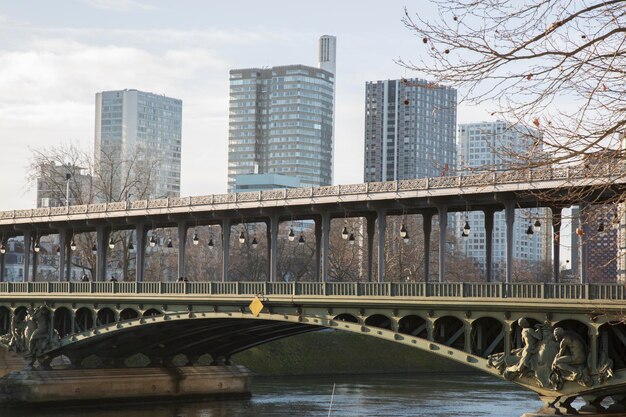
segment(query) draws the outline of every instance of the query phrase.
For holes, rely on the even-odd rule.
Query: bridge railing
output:
[[[272,296],[384,297],[425,298],[429,297],[450,298],[484,298],[549,299],[574,300],[578,299],[597,300],[626,300],[626,286],[618,284],[513,283],[415,283],[397,282],[381,283],[359,282],[167,282],[0,282],[0,294],[92,294],[96,295],[125,294],[176,295],[183,296],[187,295]]]
[[[524,169],[472,174],[463,176],[450,176],[382,182],[376,182],[307,188],[296,188],[280,190],[271,190],[187,197],[162,198],[151,200],[128,201],[32,209],[5,211],[0,211],[0,221],[27,218],[108,213],[116,213],[125,214],[133,210],[162,209],[201,206],[251,202],[271,201],[331,196],[336,197],[360,194],[368,194],[450,188],[545,181],[603,178],[611,181],[626,174],[626,164],[605,164],[596,170],[582,164],[568,167],[536,170]]]

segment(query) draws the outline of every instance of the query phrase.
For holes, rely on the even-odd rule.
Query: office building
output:
[[[462,124],[458,128],[458,160],[457,171],[461,174],[475,173],[486,169],[505,170],[510,167],[518,155],[526,155],[531,148],[540,156],[541,148],[532,148],[539,133],[532,129],[517,125],[513,126],[501,121]],[[513,268],[518,271],[532,267],[537,269],[533,271],[524,271],[533,276],[539,276],[541,272],[541,262],[551,258],[551,218],[548,210],[541,208],[516,210],[513,234],[513,260],[520,261],[520,268]],[[458,224],[464,225],[466,219],[472,229],[469,237],[462,237],[460,226],[456,231],[461,243],[461,248],[465,255],[474,258],[486,270],[486,239],[484,215],[468,207],[467,213],[457,213]],[[501,279],[506,263],[506,226],[504,210],[494,214],[492,265],[493,277]],[[540,225],[538,232],[535,226],[538,219]],[[529,226],[533,233],[529,234]],[[525,280],[529,277],[521,278]]]
[[[271,188],[284,188],[285,177],[293,177],[304,187],[331,186],[333,163],[334,87],[334,74],[321,66],[334,66],[335,37],[320,40],[320,45],[324,44],[323,62],[319,63],[320,68],[303,65],[292,65],[263,68],[236,69],[230,71],[230,100],[228,170],[228,191],[233,192],[238,190],[237,181],[239,175],[262,174],[280,174],[278,184],[264,184]]]
[[[151,186],[148,195],[134,195],[135,198],[149,197],[154,198],[180,196],[182,129],[182,100],[132,89],[126,90],[107,91],[96,94],[95,149],[96,168],[106,175],[110,175],[113,188],[122,187],[121,182],[125,180],[122,176],[137,175],[138,171],[133,175],[133,170],[149,169]]]
[[[455,134],[457,111],[457,94],[456,90],[417,79],[404,79],[366,82],[365,125],[365,151],[364,182],[387,181],[438,176],[451,174],[456,162],[456,151]]]

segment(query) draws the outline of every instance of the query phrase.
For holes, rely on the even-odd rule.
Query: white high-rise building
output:
[[[517,154],[525,154],[531,149],[538,134],[536,130],[517,125],[512,126],[502,121],[462,124],[458,125],[458,158],[457,171],[461,174],[474,173],[483,169],[506,170]],[[534,208],[526,210],[516,210],[513,238],[513,260],[533,262],[538,270],[529,272],[539,272],[539,262],[551,258],[551,222],[546,209]],[[486,266],[486,241],[484,213],[475,211],[468,207],[469,213],[457,213],[457,234],[460,240],[461,248],[465,255],[474,258],[485,270]],[[502,276],[506,262],[506,227],[504,211],[494,213],[493,234],[493,250],[492,254],[494,277]],[[461,228],[467,219],[472,231],[468,237],[462,237]],[[533,226],[538,219],[542,228],[537,232]],[[527,234],[528,228],[532,225],[533,235]],[[536,149],[539,155],[541,149]]]
[[[335,38],[326,36],[326,41],[320,40],[320,45],[325,45],[320,52],[320,68],[302,65],[291,65],[262,68],[234,69],[230,71],[229,138],[228,163],[228,191],[233,192],[300,186],[311,187],[331,185],[333,165],[334,87],[334,73],[322,66],[334,64]]]
[[[96,93],[95,150],[95,155],[97,164],[104,157],[115,157],[122,161],[131,161],[140,152],[139,158],[149,158],[157,163],[151,165],[153,182],[150,198],[180,196],[181,153],[182,139],[182,100],[132,89],[119,90]],[[126,169],[121,165],[121,171]]]

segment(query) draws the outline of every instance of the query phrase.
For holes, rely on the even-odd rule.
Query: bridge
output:
[[[626,388],[626,331],[623,316],[626,294],[623,285],[587,283],[584,272],[578,284],[558,283],[558,254],[554,262],[553,283],[513,283],[511,269],[513,212],[515,208],[550,207],[554,232],[559,232],[560,212],[569,195],[585,196],[581,204],[600,204],[613,200],[624,190],[623,168],[617,166],[592,173],[585,169],[516,172],[303,189],[296,189],[0,212],[0,230],[4,243],[8,237],[23,236],[26,243],[24,260],[25,282],[0,282],[0,342],[42,367],[51,367],[57,357],[66,357],[77,368],[93,362],[102,367],[121,367],[129,356],[143,354],[152,366],[166,366],[182,354],[189,365],[208,353],[214,365],[229,363],[231,356],[250,347],[285,337],[326,328],[372,336],[445,357],[500,378],[508,379],[538,394],[553,412],[570,411],[573,399],[583,397],[586,409],[599,409],[602,398],[613,397],[615,408],[623,407]],[[221,225],[224,242],[229,242],[231,226],[245,221],[268,222],[269,282],[233,282],[228,280],[229,244],[223,245],[223,280],[210,282],[144,282],[143,265],[148,229],[159,227],[177,227],[179,235],[179,273],[184,277],[187,228],[196,224]],[[468,209],[485,211],[488,236],[495,211],[505,210],[507,224],[507,269],[504,282],[491,282],[491,267],[487,269],[484,283],[445,282],[447,213]],[[385,239],[386,216],[411,212],[424,216],[424,254],[428,255],[432,216],[438,215],[440,227],[439,282],[387,282],[384,276],[384,239],[373,252],[374,231]],[[369,282],[327,282],[330,218],[365,217],[367,226]],[[276,246],[279,222],[295,218],[315,221],[318,282],[276,282]],[[94,282],[69,282],[69,262],[60,262],[58,282],[37,282],[34,244],[45,234],[60,234],[60,259],[69,260],[71,235],[94,232],[97,236],[98,270]],[[108,235],[113,230],[136,231],[137,282],[104,282]],[[32,329],[28,339],[20,331],[26,327]],[[379,269],[374,272],[375,254]]]

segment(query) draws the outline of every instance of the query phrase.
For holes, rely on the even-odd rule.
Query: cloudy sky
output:
[[[0,0],[0,159],[3,175],[0,185],[0,210],[32,207],[35,203],[34,191],[26,181],[26,170],[32,149],[67,142],[78,143],[85,147],[93,146],[95,92],[107,90],[133,88],[183,99],[182,195],[197,195],[226,192],[228,116],[228,69],[293,64],[317,65],[316,40],[322,33],[338,36],[335,183],[362,182],[363,163],[364,87],[366,81],[418,76],[393,63],[398,58],[410,59],[418,56],[421,42],[401,24],[405,4],[412,13],[435,14],[434,10],[424,10],[425,1],[322,0],[303,2],[275,0],[238,2],[187,0],[94,0],[16,1]],[[459,121],[486,120],[488,116],[478,109],[459,108]]]

